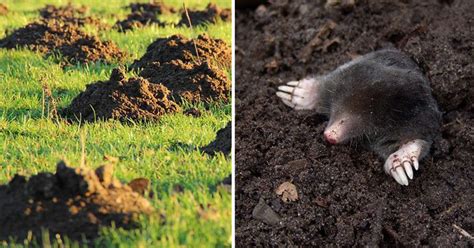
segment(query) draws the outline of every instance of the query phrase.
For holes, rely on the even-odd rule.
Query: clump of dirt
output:
[[[183,114],[194,117],[201,117],[202,114],[200,110],[196,108],[192,108],[185,110],[183,113]]]
[[[170,62],[173,60],[180,60],[186,63],[191,62],[205,61],[212,62],[216,62],[221,65],[226,67],[230,67],[232,62],[232,53],[231,49],[223,40],[217,39],[213,39],[206,35],[200,35],[195,39],[189,39],[179,35],[174,35],[168,38],[159,38],[147,47],[146,53],[139,60],[135,60],[131,67],[134,69],[144,68],[149,64],[156,62],[163,63]]]
[[[157,19],[157,15],[160,15],[174,13],[177,11],[175,9],[164,4],[165,3],[132,3],[128,6],[132,11],[125,20],[119,21],[115,24],[115,28],[116,28],[120,31],[125,32],[125,31],[143,27],[149,25],[155,24],[159,26],[164,26],[166,24]]]
[[[256,10],[241,10],[237,11],[236,38],[236,169],[236,242],[237,246],[347,246],[415,247],[419,246],[468,247],[474,245],[468,234],[474,234],[474,171],[472,165],[474,158],[474,93],[472,85],[474,78],[474,35],[472,31],[474,2],[457,0],[451,1],[424,0],[420,1],[359,1],[349,10],[326,8],[321,1],[275,1]],[[300,79],[312,74],[324,74],[360,55],[379,49],[395,47],[411,55],[420,65],[430,80],[434,95],[444,113],[442,131],[429,154],[420,164],[420,168],[408,187],[401,186],[383,172],[383,162],[374,153],[357,146],[331,146],[324,141],[322,133],[328,119],[311,111],[303,112],[292,111],[275,96],[277,86],[291,80]],[[296,186],[299,200],[284,203],[274,191],[281,183],[290,181]],[[336,23],[324,32],[320,32],[331,21]],[[324,44],[338,37],[337,41],[324,48]],[[302,60],[299,54],[306,54]]]
[[[100,21],[99,19],[84,15],[90,10],[86,6],[76,7],[70,3],[69,4],[59,7],[52,5],[47,5],[43,8],[39,10],[41,17],[46,20],[50,20],[54,19],[55,20],[80,26],[84,26],[85,24],[89,24],[94,25],[98,27],[102,30],[108,28],[108,26]]]
[[[153,83],[162,84],[170,90],[174,99],[180,102],[184,101],[193,102],[209,102],[221,100],[222,101],[228,101],[231,88],[231,83],[224,72],[217,67],[207,62],[195,63],[185,63],[180,60],[171,60],[173,61],[161,64],[158,61],[148,65],[141,71],[139,75]]]
[[[0,3],[0,15],[7,15],[9,11],[8,12],[8,7],[5,5]]]
[[[133,191],[131,187],[123,184],[113,177],[113,165],[109,164],[99,167],[96,171],[86,168],[71,168],[64,162],[58,162],[56,173],[42,172],[33,176],[28,181],[24,176],[16,175],[7,185],[0,185],[0,222],[2,226],[0,230],[0,240],[9,240],[9,237],[14,237],[20,242],[28,237],[30,231],[36,238],[40,239],[42,229],[48,229],[51,238],[57,234],[82,242],[84,236],[88,242],[98,237],[99,228],[103,226],[111,226],[113,222],[117,228],[131,229],[137,226],[136,220],[139,214],[150,214],[154,211],[152,205],[138,193]]]
[[[78,95],[67,108],[63,110],[63,114],[71,119],[78,119],[91,122],[99,120],[115,119],[126,122],[131,120],[140,121],[152,121],[157,120],[164,114],[180,111],[180,107],[176,103],[169,99],[170,92],[164,85],[156,83],[151,83],[147,80],[140,77],[126,79],[123,69],[114,69],[108,81],[101,81],[87,85],[85,90]]]
[[[4,48],[13,49],[17,47],[23,47],[46,54],[47,56],[59,54],[64,59],[63,63],[68,64],[85,63],[101,61],[107,63],[112,63],[117,61],[121,61],[125,58],[126,54],[119,49],[112,41],[101,41],[98,37],[89,35],[80,30],[78,26],[53,19],[50,20],[42,20],[28,24],[27,26],[17,29],[6,37],[0,40],[0,47]]]
[[[169,14],[178,12],[172,7],[168,6],[165,4],[161,2],[153,2],[149,3],[132,3],[127,7],[130,8],[132,12],[149,12],[157,14]]]
[[[155,24],[161,26],[165,26],[165,23],[158,20],[157,15],[174,13],[177,11],[173,8],[168,6],[161,2],[153,2],[151,3],[132,3],[127,7],[131,9],[131,12],[125,20],[117,21],[114,27],[118,29],[119,31],[124,32],[128,30],[132,30],[137,28],[141,28],[145,26]]]
[[[126,32],[128,30],[132,30],[137,28],[141,28],[148,25],[153,25],[153,24],[161,26],[165,26],[165,24],[158,20],[158,19],[155,13],[151,12],[131,12],[133,13],[129,14],[125,20],[117,21],[117,23],[113,26],[116,28],[120,31],[122,32]]]
[[[231,153],[232,137],[232,123],[228,122],[226,126],[218,131],[215,140],[206,146],[201,148],[201,150],[210,155],[214,155],[219,152],[221,152],[225,155],[229,155]]]
[[[232,14],[231,9],[226,8],[222,9],[215,4],[211,3],[203,10],[188,10],[189,18],[191,21],[191,25],[196,26],[203,25],[211,23],[212,24],[216,23],[218,19],[223,21],[228,22],[232,20]],[[185,11],[183,11],[180,22],[176,25],[181,26],[189,26],[189,22],[188,17]]]

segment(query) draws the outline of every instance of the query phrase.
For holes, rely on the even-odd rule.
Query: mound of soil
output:
[[[41,229],[48,229],[50,236],[54,239],[55,235],[67,236],[71,239],[81,241],[83,236],[88,240],[92,240],[98,237],[98,231],[101,226],[111,226],[113,221],[116,227],[120,228],[129,229],[137,226],[136,220],[140,213],[150,214],[154,211],[150,203],[138,193],[133,191],[128,185],[124,185],[113,177],[113,166],[109,164],[98,168],[94,171],[86,168],[70,168],[64,161],[57,164],[57,170],[55,174],[46,172],[39,173],[28,180],[23,176],[17,175],[6,185],[0,185],[0,222],[2,226],[0,230],[0,240],[9,240],[9,237],[14,237],[20,242],[28,237],[30,231],[37,239],[41,238]]]
[[[420,1],[378,1],[360,0],[349,12],[326,7],[317,1],[274,1],[270,6],[261,6],[254,10],[241,10],[237,12],[236,37],[236,167],[236,246],[393,246],[472,247],[474,243],[467,233],[474,234],[474,167],[474,128],[473,88],[474,72],[474,33],[472,29],[474,21],[474,1],[449,1],[424,0]],[[410,54],[421,66],[432,83],[433,93],[444,113],[442,131],[427,158],[420,163],[420,169],[408,187],[401,186],[383,172],[383,162],[373,153],[356,146],[331,146],[324,142],[322,133],[327,123],[327,119],[312,112],[299,112],[290,110],[275,95],[277,86],[291,80],[300,79],[311,74],[324,74],[359,55],[386,47],[396,47]],[[291,182],[296,188],[299,200],[284,203],[274,191],[284,182]]]
[[[53,19],[49,20],[42,20],[28,24],[27,26],[17,29],[6,37],[0,40],[0,47],[5,48],[14,49],[18,46],[23,47],[49,55],[60,54],[66,64],[87,63],[100,61],[110,63],[123,60],[126,56],[112,41],[101,41],[98,37],[89,35],[80,30],[78,26]]]
[[[116,23],[114,27],[123,32],[137,28],[140,28],[149,25],[155,24],[160,26],[164,26],[166,25],[158,20],[157,15],[175,13],[176,11],[175,9],[164,4],[165,3],[131,3],[128,7],[132,11],[125,20],[119,21]]]
[[[98,120],[116,119],[122,121],[136,120],[137,121],[150,121],[157,120],[164,114],[180,111],[180,107],[174,102],[168,99],[170,92],[166,87],[161,84],[150,83],[149,81],[140,77],[126,79],[122,69],[114,69],[108,81],[101,81],[87,85],[86,90],[80,93],[67,108],[63,110],[63,114],[71,119],[77,119],[92,122]]]
[[[43,8],[39,10],[41,17],[46,20],[50,20],[54,19],[55,20],[80,26],[83,26],[87,24],[90,24],[98,27],[99,29],[104,30],[109,28],[109,26],[101,22],[99,19],[84,15],[90,10],[86,6],[76,7],[70,3],[69,4],[59,7],[52,5],[47,5]]]
[[[154,2],[150,3],[132,3],[127,7],[130,8],[132,12],[150,12],[156,14],[165,14],[176,13],[176,9],[165,4],[161,2]]]
[[[230,121],[226,126],[218,131],[215,140],[206,146],[201,148],[201,150],[210,155],[214,155],[219,152],[221,152],[225,155],[229,155],[231,153],[232,137],[232,124]]]
[[[215,4],[209,3],[205,10],[188,10],[189,18],[191,20],[191,24],[194,26],[204,25],[209,23],[214,24],[219,19],[223,21],[228,22],[232,20],[232,14],[231,9],[225,8],[227,9],[221,9]],[[189,21],[187,15],[185,11],[183,11],[180,22],[176,25],[181,26],[189,26]]]
[[[151,12],[131,12],[133,13],[129,14],[125,20],[119,21],[113,26],[119,30],[119,31],[124,32],[128,30],[131,30],[149,25],[153,25],[153,24],[161,26],[165,26],[165,24],[159,21],[155,13]]]
[[[217,67],[207,62],[195,63],[185,63],[180,60],[171,60],[173,61],[161,64],[158,61],[148,65],[141,71],[139,75],[153,83],[162,84],[170,90],[174,99],[180,102],[184,100],[190,102],[210,102],[219,100],[228,101],[231,88],[231,83],[224,72]]]
[[[0,3],[0,15],[7,15],[9,11],[8,12],[8,7],[5,5]]]
[[[163,63],[169,62],[173,60],[180,60],[186,63],[189,62],[194,62],[199,60],[198,58],[212,62],[216,61],[217,63],[226,67],[230,67],[232,62],[232,53],[231,49],[223,40],[210,38],[206,35],[199,35],[197,39],[188,39],[180,35],[174,35],[168,38],[159,38],[147,47],[146,53],[139,60],[135,60],[131,67],[134,69],[144,68],[149,64],[156,62]],[[196,54],[196,47],[197,49],[198,57]]]

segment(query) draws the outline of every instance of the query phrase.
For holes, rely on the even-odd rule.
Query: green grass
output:
[[[126,181],[139,177],[149,177],[157,195],[151,202],[159,214],[153,217],[143,217],[140,228],[128,231],[104,227],[96,244],[102,246],[137,247],[173,247],[180,246],[203,247],[223,247],[231,245],[231,194],[223,189],[216,189],[212,186],[231,173],[231,159],[223,156],[209,157],[194,149],[206,145],[214,139],[217,131],[231,119],[231,104],[217,104],[205,110],[203,106],[197,105],[204,113],[200,118],[193,118],[180,113],[166,116],[157,123],[124,124],[116,121],[99,122],[80,125],[52,121],[43,110],[42,97],[42,82],[47,82],[51,88],[60,108],[67,106],[71,101],[87,84],[106,79],[118,64],[108,65],[99,63],[62,68],[54,60],[28,50],[12,50],[0,49],[0,184],[6,183],[17,173],[29,176],[42,171],[54,171],[57,161],[67,159],[71,165],[78,165],[81,157],[81,135],[84,139],[88,166],[96,167],[103,163],[103,155],[121,158],[116,167],[115,176]],[[179,28],[172,25],[165,28],[153,26],[125,33],[112,30],[99,32],[92,27],[86,27],[87,32],[97,34],[103,39],[113,40],[123,50],[129,54],[126,65],[143,55],[147,46],[157,38],[179,33],[187,37],[194,37],[204,32],[215,38],[220,38],[231,44],[231,23],[219,23],[211,26],[197,28],[193,31],[188,28]],[[14,0],[0,1],[9,7],[10,13],[6,16],[0,16],[0,39],[9,31],[22,26],[38,18],[37,9],[47,4],[63,5],[69,1],[53,0],[24,1]],[[102,1],[96,0],[82,0],[73,2],[78,5],[83,4],[91,7],[90,14],[101,16],[104,22],[111,24],[127,15],[128,10],[120,8],[129,4],[129,0]],[[190,8],[204,8],[209,1],[189,1],[185,4]],[[162,18],[166,21],[175,23],[180,19],[176,14]],[[231,0],[214,1],[221,7],[231,7]],[[184,186],[184,193],[174,193],[172,189],[175,184]],[[164,2],[177,7],[182,7],[182,1],[173,0]],[[165,224],[160,220],[159,215],[165,216]],[[53,237],[50,242],[59,242]],[[14,243],[0,243],[7,246]],[[17,244],[25,244],[22,240]]]

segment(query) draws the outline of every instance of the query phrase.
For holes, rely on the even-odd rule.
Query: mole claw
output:
[[[396,168],[396,171],[399,177],[402,182],[403,185],[408,185],[408,180],[404,170],[402,166],[400,166]]]
[[[419,165],[419,163],[417,159],[415,157],[413,160],[413,165],[416,171],[417,169],[418,171]]]
[[[411,165],[411,163],[407,161],[406,160],[403,164],[403,165],[405,169],[405,171],[409,179],[413,179],[413,171]]]
[[[283,92],[292,93],[294,92],[295,88],[293,87],[288,86],[284,85],[280,86],[279,85],[278,89]]]
[[[393,169],[391,172],[392,177],[398,182],[396,183],[398,183],[402,185],[403,185],[403,184],[397,173],[397,171],[396,173]]]
[[[292,82],[288,82],[287,85],[293,86],[297,86],[299,83],[299,81],[290,81]]]
[[[289,101],[285,99],[282,99],[283,103],[288,106],[292,108],[295,108],[296,105]],[[296,109],[298,109],[297,107]]]
[[[291,95],[283,92],[278,91],[276,94],[276,95],[282,99],[286,100],[291,101],[292,99]]]

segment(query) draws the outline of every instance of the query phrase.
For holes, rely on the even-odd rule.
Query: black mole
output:
[[[428,152],[433,140],[440,128],[441,114],[433,97],[428,79],[424,76],[417,64],[409,57],[400,51],[393,49],[386,49],[367,54],[341,66],[327,75],[310,77],[299,81],[293,81],[279,87],[277,94],[285,104],[297,110],[313,110],[329,116],[329,122],[324,132],[325,139],[332,144],[337,144],[356,139],[366,143],[369,147],[386,160],[384,167],[386,173],[392,175],[397,182],[403,185],[408,185],[408,178],[413,179],[413,169],[418,170],[419,162]]]

